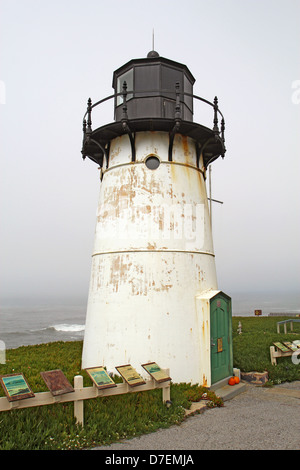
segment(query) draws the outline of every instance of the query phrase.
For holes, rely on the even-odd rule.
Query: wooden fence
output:
[[[100,389],[95,385],[88,387],[83,387],[83,378],[80,374],[74,377],[74,392],[67,393],[60,395],[54,396],[50,391],[46,392],[36,392],[34,397],[14,401],[10,401],[5,397],[0,397],[0,411],[8,411],[14,409],[20,409],[46,405],[50,405],[59,403],[74,402],[74,415],[77,423],[83,426],[84,424],[84,400],[124,394],[129,393],[133,393],[147,391],[157,389],[162,389],[162,399],[164,403],[168,402],[170,399],[170,380],[163,382],[157,382],[152,378],[146,381],[144,385],[130,386],[125,382],[117,384],[112,388]]]

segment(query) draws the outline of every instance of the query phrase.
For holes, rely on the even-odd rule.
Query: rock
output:
[[[241,380],[247,381],[248,382],[252,384],[259,385],[264,385],[268,380],[268,372],[266,371],[261,373],[257,372],[242,372],[241,370]]]

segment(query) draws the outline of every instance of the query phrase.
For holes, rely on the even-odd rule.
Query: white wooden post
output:
[[[271,363],[272,365],[276,365],[277,364],[275,356],[275,348],[274,346],[270,346],[270,351]]]
[[[163,391],[163,403],[167,403],[165,402],[170,401],[170,386],[166,386],[162,389]]]
[[[83,427],[84,423],[84,404],[83,400],[75,400],[74,403],[74,415],[76,419],[76,423],[82,425]],[[83,377],[80,375],[78,375],[74,377],[74,385],[75,393],[79,391],[79,390],[83,388]]]
[[[5,342],[1,340],[0,341],[0,364],[5,364],[6,362],[6,353]]]
[[[162,389],[162,393],[163,403],[167,403],[165,402],[170,401],[170,382],[168,382],[168,385],[163,387]],[[170,372],[170,369],[165,369],[166,374],[169,376]]]

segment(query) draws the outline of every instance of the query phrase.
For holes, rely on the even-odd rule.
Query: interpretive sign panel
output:
[[[298,347],[292,343],[290,342],[283,342],[284,345],[288,348],[293,351],[297,351],[298,349]]]
[[[157,383],[158,381],[158,383],[170,380],[172,379],[161,369],[157,363],[153,362],[150,363],[144,364],[142,364],[142,366]]]
[[[22,373],[15,373],[13,374],[0,376],[0,382],[9,401],[14,401],[29,398],[35,396]]]
[[[274,342],[273,344],[280,350],[283,352],[288,352],[289,350],[288,348],[281,343],[279,342]]]
[[[89,368],[85,369],[94,383],[96,385],[98,389],[102,389],[106,388],[115,387],[117,386],[107,372],[104,367],[96,367],[92,368]]]
[[[60,369],[55,370],[42,372],[40,373],[42,377],[53,396],[61,395],[67,393],[74,392],[74,389]]]
[[[128,385],[133,386],[141,385],[146,383],[143,379],[137,372],[130,364],[126,365],[116,367],[116,369],[120,374]]]

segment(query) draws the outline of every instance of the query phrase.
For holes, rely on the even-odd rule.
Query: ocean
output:
[[[4,342],[5,349],[10,349],[22,346],[59,341],[73,341],[82,340],[84,336],[86,308],[86,300],[75,302],[60,302],[48,301],[40,302],[32,301],[16,302],[12,300],[7,300],[0,303],[0,341]],[[262,310],[262,315],[267,316],[271,313],[281,313],[300,314],[300,292],[296,293],[248,293],[233,293],[225,292],[232,297],[232,312],[233,316],[254,316],[254,310],[258,309]]]
[[[7,301],[0,306],[0,340],[5,343],[5,349],[10,349],[22,346],[59,341],[71,341],[82,340],[84,335],[85,323],[86,303],[72,304],[58,303],[51,301],[38,303],[26,301],[22,306],[20,302],[16,303]]]

